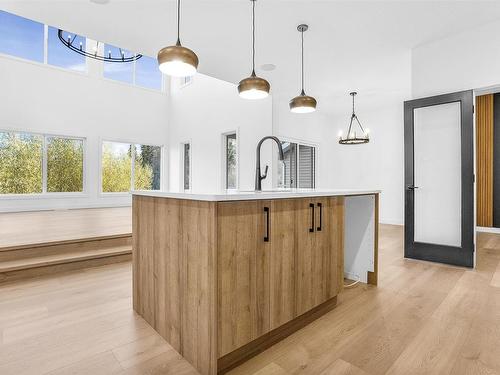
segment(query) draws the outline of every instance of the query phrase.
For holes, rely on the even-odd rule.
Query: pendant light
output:
[[[352,113],[347,135],[344,139],[341,132],[339,135],[339,144],[361,144],[369,142],[369,130],[363,128],[355,112],[355,106],[354,102],[357,92],[352,92],[348,95],[352,95]],[[352,129],[353,122],[355,119],[361,131],[361,136],[356,131]]]
[[[316,98],[306,95],[304,89],[304,32],[308,30],[308,25],[302,24],[298,25],[297,29],[301,34],[301,92],[299,96],[295,97],[291,100],[289,104],[291,112],[296,113],[310,113],[315,111],[317,103]]]
[[[255,4],[256,0],[249,0],[253,2],[252,3],[252,71],[251,76],[240,81],[238,87],[239,96],[245,99],[261,99],[267,97],[269,94],[270,89],[270,85],[268,81],[255,75]]]
[[[182,46],[180,40],[180,0],[177,0],[177,40],[176,45],[162,48],[158,53],[158,58],[159,68],[161,72],[167,75],[177,77],[183,77],[192,76],[196,74],[199,61],[197,55],[190,49]]]

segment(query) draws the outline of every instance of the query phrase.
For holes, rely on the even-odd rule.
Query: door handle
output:
[[[269,232],[269,207],[264,207],[264,211],[266,215],[266,233],[264,237],[264,242],[269,242],[269,237],[270,239]]]
[[[414,190],[419,188],[418,186],[410,185],[406,187],[408,188],[406,189],[410,190]]]
[[[317,205],[319,208],[319,226],[317,227],[317,231],[321,231],[322,229],[322,203],[317,203]]]
[[[315,222],[315,205],[312,203],[310,203],[309,206],[312,210],[311,211],[311,227],[309,228],[309,232],[314,232]]]

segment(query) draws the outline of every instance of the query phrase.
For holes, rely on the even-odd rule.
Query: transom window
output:
[[[161,184],[161,146],[104,141],[102,144],[101,167],[101,188],[103,193],[110,193],[127,192],[131,190],[160,190]]]
[[[87,72],[87,58],[71,50],[60,42],[57,27],[47,26],[41,23],[0,10],[0,53],[40,63],[80,72]],[[162,91],[163,78],[155,58],[144,56],[135,61],[122,63],[116,62],[105,62],[99,61],[103,66],[103,77],[133,85],[158,91]],[[63,31],[62,38],[72,40],[72,45],[85,51],[92,46],[96,45],[95,41],[68,31]],[[110,53],[114,56],[120,56],[121,52],[126,57],[134,56],[135,53],[113,45],[100,43],[100,48],[104,48],[104,55]]]
[[[0,194],[36,194],[47,193],[84,192],[84,139],[63,136],[45,135],[23,132],[0,131]]]

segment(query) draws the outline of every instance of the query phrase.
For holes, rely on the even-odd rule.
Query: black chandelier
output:
[[[99,45],[100,42],[96,41],[96,45],[93,52],[87,52],[83,47],[81,41],[79,45],[74,45],[75,40],[77,36],[76,33],[72,38],[69,34],[66,40],[63,35],[63,30],[59,29],[58,32],[58,36],[61,43],[71,50],[81,55],[101,61],[107,62],[126,63],[135,61],[141,58],[143,56],[140,54],[135,54],[131,56],[125,56],[125,52],[119,47],[119,56],[113,56],[110,50],[107,54],[98,55]]]
[[[339,144],[361,144],[369,142],[369,134],[368,129],[365,131],[358,118],[356,114],[355,115],[355,110],[354,99],[358,92],[352,92],[348,95],[352,95],[352,113],[348,130],[346,138],[342,137],[342,133],[340,133],[339,138]],[[361,135],[358,135],[355,130],[352,129],[353,122],[355,119],[361,131]]]

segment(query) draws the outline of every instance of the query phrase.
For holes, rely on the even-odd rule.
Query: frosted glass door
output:
[[[404,102],[405,207],[405,244],[404,251],[405,257],[469,267],[474,266],[474,194],[473,91],[464,91],[411,100]]]
[[[461,187],[461,133],[460,102],[449,103],[414,109],[414,182],[415,186],[414,195],[414,241],[460,247],[462,238],[461,229],[462,218],[461,209],[462,192]]]

